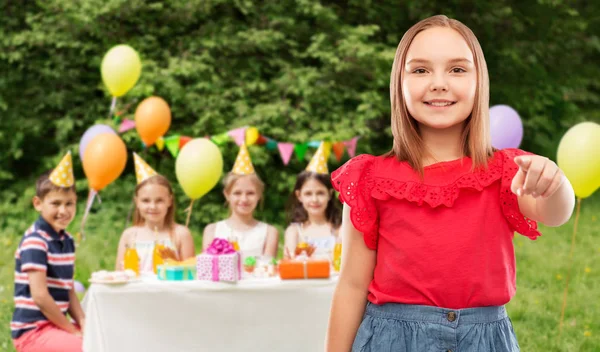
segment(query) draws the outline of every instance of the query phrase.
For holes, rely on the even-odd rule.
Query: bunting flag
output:
[[[303,143],[299,144],[296,144],[294,148],[294,151],[298,160],[303,161],[304,159],[304,157],[308,148],[308,143]]]
[[[360,137],[355,137],[348,141],[344,141],[344,143],[348,152],[348,153],[351,158],[355,157],[356,151],[357,142]]]
[[[179,144],[180,136],[178,135],[174,135],[164,138],[164,139],[166,147],[173,156],[173,157],[177,157],[179,150]]]
[[[187,143],[192,140],[192,138],[187,136],[180,136],[179,143],[179,149],[183,148],[183,146]]]
[[[227,132],[230,137],[233,138],[237,145],[240,146],[245,143],[246,131],[247,127],[242,127]]]
[[[306,144],[310,147],[313,148],[317,148],[321,145],[321,141],[310,141]]]
[[[325,160],[328,160],[330,156],[332,147],[332,143],[328,141],[324,141],[322,142],[324,155],[325,156]]]
[[[284,165],[288,164],[292,154],[294,151],[294,144],[292,143],[277,143],[277,147],[280,153]]]
[[[217,135],[211,136],[210,138],[213,142],[214,143],[218,145],[222,145],[229,141],[231,138],[228,132],[224,132],[224,133]]]
[[[126,118],[127,119],[122,120],[121,124],[120,124],[118,132],[121,133],[123,133],[130,130],[135,128],[135,121],[131,120]]]
[[[344,153],[345,147],[345,143],[343,142],[335,142],[332,147],[333,149],[333,151],[338,162],[340,162],[342,157]]]
[[[274,151],[272,150],[278,149],[278,144],[275,140],[268,138],[267,139],[266,146],[267,150]]]
[[[163,137],[159,137],[155,143],[159,151],[163,151],[165,144],[164,138]]]

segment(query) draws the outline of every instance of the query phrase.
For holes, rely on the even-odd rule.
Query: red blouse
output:
[[[377,251],[374,277],[369,287],[369,301],[375,304],[398,303],[435,306],[454,309],[504,305],[514,296],[516,289],[515,259],[513,241],[515,231],[532,239],[538,237],[537,223],[523,216],[519,209],[517,197],[510,189],[512,180],[518,169],[514,157],[527,153],[517,149],[506,149],[495,152],[486,169],[471,170],[472,160],[467,157],[453,161],[439,163],[424,167],[424,180],[405,162],[399,162],[395,157],[357,156],[332,173],[332,183],[340,195],[340,200],[351,207],[351,220],[356,229],[363,233],[367,247]]]

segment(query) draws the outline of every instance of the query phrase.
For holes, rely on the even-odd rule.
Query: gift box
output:
[[[241,279],[241,265],[240,254],[234,250],[233,246],[225,239],[216,238],[211,244],[204,253],[197,256],[197,279],[202,280],[217,281],[236,282]]]
[[[196,267],[188,265],[159,265],[157,268],[157,276],[159,280],[174,281],[187,281],[196,279]]]
[[[279,261],[279,275],[281,279],[322,279],[330,277],[330,269],[331,265],[328,259],[315,259],[311,258],[303,259],[295,258],[297,259],[290,259]]]

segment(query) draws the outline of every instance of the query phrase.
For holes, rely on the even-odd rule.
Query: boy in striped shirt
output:
[[[67,319],[66,312],[80,327],[84,326],[84,314],[75,292],[73,282],[75,254],[75,246],[73,238],[64,230],[74,218],[76,210],[76,195],[72,171],[71,156],[69,152],[54,170],[41,176],[36,183],[36,195],[33,199],[33,205],[40,214],[39,218],[25,233],[15,254],[15,291],[14,295],[15,309],[11,323],[11,331],[14,345],[18,352],[41,351],[51,352],[56,351],[82,351],[82,331]]]

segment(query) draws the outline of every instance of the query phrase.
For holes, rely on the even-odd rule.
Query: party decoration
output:
[[[357,142],[360,137],[355,137],[351,139],[351,140],[343,142],[346,147],[347,150],[349,155],[351,158],[355,157],[356,153],[356,150]]]
[[[277,147],[279,150],[284,165],[288,164],[292,154],[294,150],[294,144],[290,143],[277,143]]]
[[[83,156],[86,148],[90,141],[96,136],[103,133],[111,133],[116,134],[113,128],[107,125],[102,124],[98,124],[92,126],[86,130],[82,137],[80,141],[79,148],[79,152],[80,160],[83,160]]]
[[[557,153],[557,163],[570,182],[578,198],[587,198],[597,190],[600,186],[600,124],[589,122],[582,122],[572,127],[565,133],[560,142]]]
[[[179,147],[180,149],[187,144],[190,140],[191,142],[192,138],[187,136],[180,136],[179,141]]]
[[[158,150],[161,151],[164,149],[165,143],[164,139],[163,137],[159,137],[156,141],[155,144],[156,145]]]
[[[337,142],[333,144],[332,148],[338,162],[340,162],[343,155],[344,154],[345,146],[344,142]]]
[[[232,171],[233,174],[242,175],[247,175],[255,173],[255,171],[247,148],[245,144],[242,144],[239,151],[234,164]]]
[[[101,190],[109,184],[118,178],[125,168],[127,159],[127,152],[125,144],[118,135],[111,133],[103,133],[93,138],[87,146],[83,159],[83,168],[89,183],[89,188],[97,192]]]
[[[194,200],[200,198],[210,191],[218,182],[222,174],[223,166],[223,160],[221,152],[217,146],[209,140],[202,138],[196,138],[187,143],[179,152],[176,162],[176,176],[181,186],[188,197]]]
[[[135,170],[136,174],[137,184],[139,184],[151,177],[157,175],[157,172],[144,161],[137,153],[133,153],[134,157]]]
[[[303,143],[301,144],[296,144],[294,148],[294,151],[298,160],[303,161],[304,159],[304,157],[308,147],[308,145],[307,143]]]
[[[78,281],[74,281],[74,288],[76,293],[81,293],[85,292],[85,288],[83,284],[82,283]]]
[[[129,119],[123,119],[119,127],[119,133],[123,133],[130,130],[135,128],[135,121],[133,121]]]
[[[135,112],[135,122],[138,133],[146,146],[150,146],[155,143],[156,140],[167,132],[171,123],[171,112],[169,106],[165,100],[159,97],[154,96],[144,99],[138,106]]]
[[[74,178],[73,173],[71,152],[69,151],[63,158],[59,163],[53,170],[49,176],[49,180],[56,186],[66,188],[74,186]]]
[[[497,105],[490,108],[489,114],[490,116],[490,127],[492,146],[498,149],[513,148],[519,147],[523,137],[523,124],[517,112],[509,106],[505,105]]]
[[[249,146],[255,144],[258,140],[260,135],[256,127],[251,127],[246,130],[245,144]]]
[[[325,155],[325,143],[322,143],[315,154],[313,156],[306,169],[306,171],[313,172],[319,174],[327,174],[329,173],[327,165],[327,159]]]
[[[140,77],[141,71],[141,62],[138,54],[134,49],[127,45],[117,45],[109,50],[105,55],[101,64],[101,74],[103,82],[112,96],[116,97],[120,97],[127,93],[130,89],[134,87]]]
[[[180,149],[179,147],[180,141],[179,143],[180,137],[179,135],[174,135],[172,136],[166,137],[164,140],[167,148],[172,155],[173,157],[177,157],[178,154]]]
[[[227,132],[230,137],[234,140],[237,145],[240,146],[245,143],[246,133],[246,127],[241,127]]]

